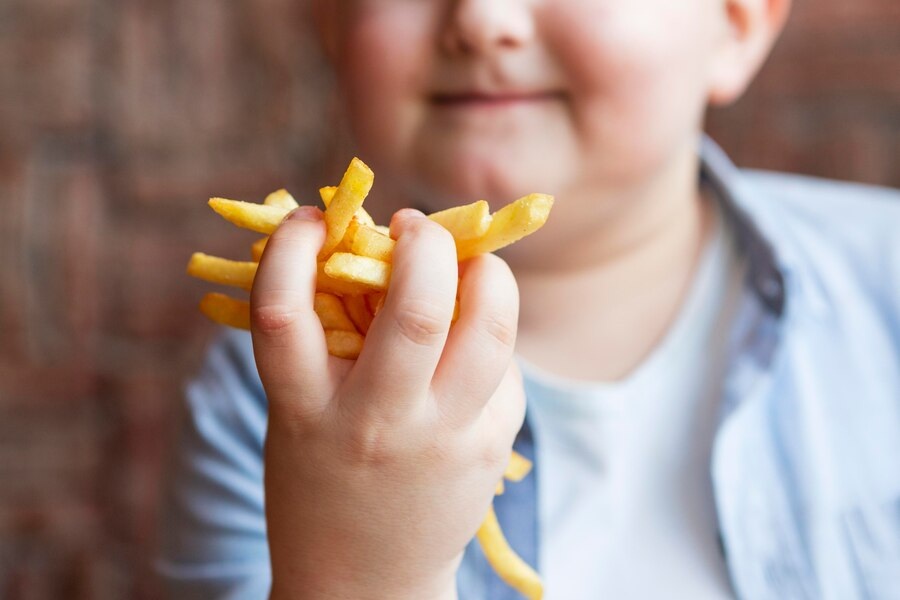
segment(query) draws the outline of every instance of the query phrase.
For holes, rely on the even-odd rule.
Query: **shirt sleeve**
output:
[[[264,510],[263,449],[267,417],[267,402],[254,364],[249,333],[228,330],[213,344],[198,377],[187,386],[179,431],[165,483],[162,507],[159,552],[156,568],[170,597],[190,599],[251,599],[268,597],[271,579]]]

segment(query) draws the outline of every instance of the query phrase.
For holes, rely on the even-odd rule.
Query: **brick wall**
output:
[[[748,93],[735,106],[712,112],[708,130],[741,165],[900,187],[900,41],[900,3],[895,0],[794,0],[795,7],[784,35],[775,47],[772,57]]]
[[[153,598],[159,594],[148,567],[161,465],[181,381],[195,369],[211,327],[197,316],[195,305],[205,286],[180,275],[193,248],[227,255],[251,237],[211,218],[202,200],[215,193],[255,199],[283,184],[298,190],[333,180],[337,176],[323,129],[328,120],[327,80],[304,24],[302,3],[295,0],[3,0],[0,9],[0,598]],[[900,186],[897,157],[900,152],[900,5],[894,0],[799,0],[789,30],[749,95],[735,106],[712,114],[709,129],[742,164]]]

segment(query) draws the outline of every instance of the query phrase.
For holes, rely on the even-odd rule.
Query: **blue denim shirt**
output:
[[[725,384],[710,469],[718,515],[721,545],[736,596],[743,598],[900,598],[900,195],[896,191],[782,175],[738,171],[711,141],[703,140],[701,178],[718,199],[749,266],[742,302],[731,332]],[[226,331],[210,351],[201,374],[187,388],[185,417],[170,473],[164,505],[161,553],[157,566],[174,598],[267,598],[270,580],[263,493],[263,446],[267,415],[266,399],[254,365],[249,334]],[[542,467],[537,463],[533,474],[495,499],[499,519],[512,546],[533,566],[538,556],[536,485]],[[475,542],[468,547],[457,577],[461,600],[518,598],[495,576]],[[533,443],[527,421],[514,444],[519,452],[533,458]]]

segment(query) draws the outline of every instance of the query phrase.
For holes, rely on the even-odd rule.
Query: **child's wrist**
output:
[[[355,581],[342,577],[330,582],[321,577],[314,581],[303,581],[288,577],[280,577],[273,573],[273,582],[269,600],[360,600],[364,599],[379,600],[383,599],[400,600],[458,600],[454,571],[451,577],[443,577],[430,582],[419,582],[415,584],[404,582],[389,581],[387,577],[382,577],[377,581],[371,581],[365,578]]]

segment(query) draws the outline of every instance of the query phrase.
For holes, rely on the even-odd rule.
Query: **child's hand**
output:
[[[464,549],[485,516],[525,413],[521,380],[511,361],[517,324],[518,296],[515,280],[503,261],[488,254],[469,261],[461,271],[460,316],[448,337],[454,305],[458,271],[453,239],[445,230],[415,211],[400,211],[391,223],[396,242],[390,291],[366,338],[364,349],[355,363],[329,356],[321,326],[313,308],[317,255],[326,234],[319,210],[303,206],[272,235],[257,274],[252,295],[252,330],[257,366],[269,400],[269,425],[265,451],[266,514],[273,575],[273,598],[455,598],[455,573]]]

